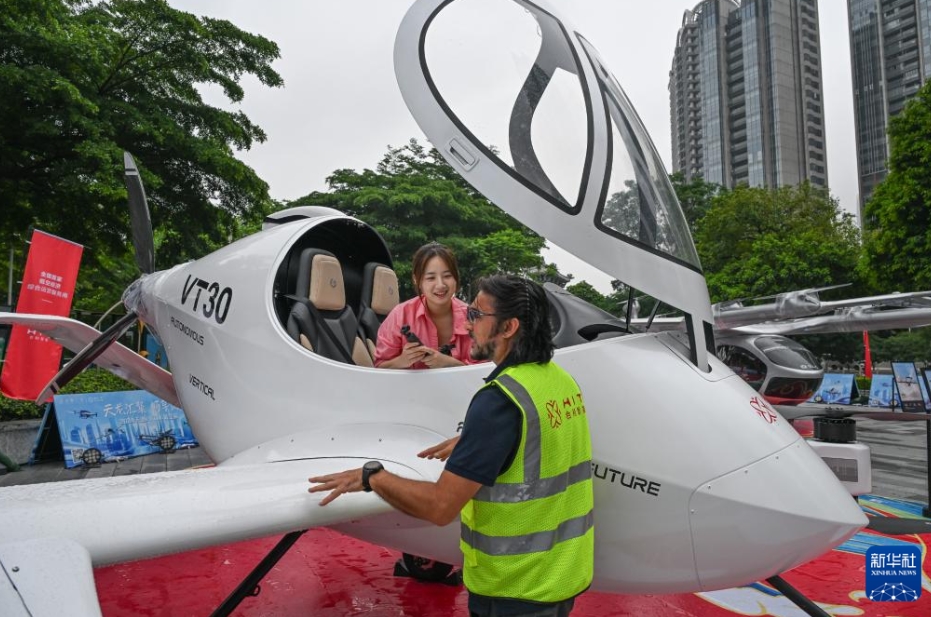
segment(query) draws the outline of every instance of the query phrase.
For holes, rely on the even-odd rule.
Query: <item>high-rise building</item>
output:
[[[773,187],[798,184],[806,179],[819,186],[827,186],[827,177],[817,1],[805,0],[704,0],[685,15],[679,32],[669,80],[671,116],[673,169],[689,179],[696,177],[731,188],[739,184]]]
[[[860,197],[861,219],[863,206],[869,199],[876,186],[886,175],[889,146],[886,129],[890,118],[902,111],[908,99],[915,94],[931,73],[931,0],[848,0],[848,8]]]

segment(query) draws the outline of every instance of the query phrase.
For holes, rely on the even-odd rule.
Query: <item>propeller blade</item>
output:
[[[129,152],[124,152],[125,181],[129,195],[130,216],[136,263],[142,273],[149,274],[153,272],[155,267],[153,234],[150,216],[144,189],[139,173],[133,158]]]
[[[36,399],[36,404],[42,404],[48,401],[52,395],[56,394],[75,377],[79,374],[107,349],[112,343],[120,338],[137,320],[137,315],[131,311],[124,316],[83,349],[57,373]]]

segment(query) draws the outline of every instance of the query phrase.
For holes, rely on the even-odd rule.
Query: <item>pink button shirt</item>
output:
[[[429,315],[422,297],[418,296],[395,306],[379,328],[374,362],[376,367],[400,355],[403,348],[407,341],[400,331],[402,326],[409,325],[411,330],[421,341],[426,346],[433,349],[439,349],[437,329]],[[449,343],[454,344],[451,355],[465,364],[471,364],[470,352],[472,341],[466,329],[466,321],[467,304],[456,298],[452,298],[453,332]],[[424,369],[428,367],[420,361],[410,367],[416,369]]]

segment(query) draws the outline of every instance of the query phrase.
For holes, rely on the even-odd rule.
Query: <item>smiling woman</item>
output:
[[[420,247],[413,256],[412,265],[413,284],[419,295],[395,307],[379,329],[374,365],[381,368],[415,369],[459,366],[470,363],[471,339],[465,329],[467,305],[454,296],[460,287],[460,277],[457,260],[454,253],[444,245],[434,242]]]

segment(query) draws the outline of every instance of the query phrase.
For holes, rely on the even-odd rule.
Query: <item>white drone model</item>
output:
[[[463,177],[503,210],[593,266],[685,313],[684,333],[619,334],[595,324],[602,336],[557,349],[556,360],[575,376],[584,392],[592,436],[596,526],[595,590],[628,594],[657,594],[722,589],[773,577],[822,554],[856,533],[868,521],[831,471],[779,413],[714,356],[712,309],[694,245],[663,165],[626,95],[589,42],[557,16],[549,2],[517,0],[416,0],[400,26],[395,45],[395,70],[405,101],[429,139]],[[43,395],[42,400],[93,361],[183,409],[203,448],[218,465],[211,469],[0,488],[0,611],[4,616],[73,614],[99,615],[92,567],[323,526],[393,549],[453,563],[460,562],[458,523],[438,528],[395,512],[373,493],[352,494],[320,508],[321,495],[307,493],[307,479],[379,459],[392,473],[434,481],[443,464],[418,458],[416,453],[455,434],[471,398],[491,368],[486,365],[419,371],[379,370],[366,365],[365,345],[354,333],[392,292],[390,250],[372,227],[333,210],[313,208],[278,213],[264,230],[193,262],[156,273],[147,211],[135,168],[128,158],[138,264],[145,274],[123,295],[129,315],[104,334],[71,319],[2,313],[0,322],[35,328],[78,353]],[[171,375],[115,342],[138,318],[158,336],[171,360]],[[559,340],[574,323],[575,308],[564,295],[551,292]],[[480,34],[458,26],[469,19],[488,25]]]

